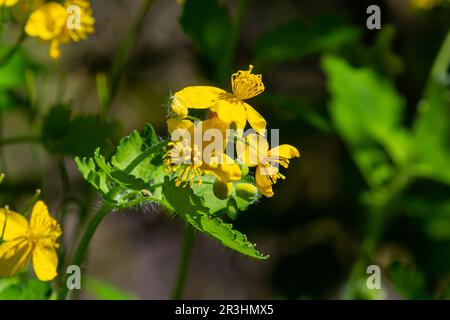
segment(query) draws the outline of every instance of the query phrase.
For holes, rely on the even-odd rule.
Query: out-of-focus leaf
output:
[[[367,46],[361,41],[346,45],[340,50],[340,54],[357,66],[364,66],[371,67],[381,75],[387,76],[391,78],[398,75],[402,72],[404,67],[403,62],[400,56],[393,51],[393,44],[396,34],[396,28],[392,25],[384,24],[381,30],[376,33],[376,37],[374,43]]]
[[[42,133],[42,140],[45,146],[50,152],[58,154],[82,157],[92,155],[95,150],[100,147],[103,150],[110,150],[112,145],[116,139],[121,130],[120,124],[116,121],[109,122],[92,115],[81,114],[71,118],[71,111],[67,108],[63,106],[56,106],[51,109],[45,118]]]
[[[210,216],[209,212],[209,208],[204,205],[204,198],[197,195],[189,187],[183,188],[176,187],[175,183],[166,176],[163,187],[163,192],[170,210],[181,216],[184,220],[192,225],[196,229],[211,236],[224,245],[236,251],[248,256],[259,259],[264,259],[268,258],[255,249],[255,245],[249,242],[246,236],[238,231],[233,229],[231,224],[224,223],[220,218]]]
[[[328,55],[323,58],[322,63],[323,68],[328,78],[328,85],[331,96],[329,108],[332,119],[338,132],[353,149],[364,149],[382,146],[396,164],[403,165],[411,160],[412,140],[410,133],[401,125],[404,102],[389,81],[380,77],[373,70],[366,68],[354,68],[345,61],[337,57]]]
[[[12,284],[7,286],[0,291],[0,300],[49,300],[51,293],[51,288],[48,282],[43,282],[36,279],[31,279],[23,282],[17,281]]]
[[[233,25],[228,10],[219,4],[217,0],[186,0],[183,9],[182,15],[180,19],[181,24],[185,33],[189,35],[200,51],[204,55],[213,62],[218,63],[222,60],[227,51],[229,44],[230,46],[231,32]]]
[[[418,114],[414,123],[415,151],[420,175],[440,181],[450,185],[450,169],[449,167],[450,161],[450,95],[448,89],[436,83],[432,83],[428,89],[425,97],[419,105]]]
[[[299,101],[295,98],[286,96],[275,95],[267,93],[258,98],[264,103],[270,104],[275,106],[275,108],[280,108],[293,114],[301,120],[317,130],[328,133],[332,130],[331,125],[328,120],[316,111],[304,105]]]
[[[415,197],[406,198],[403,202],[406,213],[411,216],[421,218],[424,230],[430,239],[437,241],[450,241],[450,201],[447,200],[431,199],[429,197],[416,195]]]
[[[29,63],[23,50],[19,49],[6,64],[0,66],[0,89],[13,89],[18,86],[22,86],[25,81],[25,73],[29,66]],[[7,48],[3,46],[0,46],[0,56],[3,56],[7,50]]]
[[[407,299],[428,299],[430,298],[426,292],[425,284],[425,280],[423,274],[419,270],[409,269],[402,265],[400,262],[396,261],[391,265],[389,269],[389,273],[391,280],[400,294],[401,294]]]
[[[132,294],[125,292],[106,282],[97,280],[92,278],[88,278],[84,280],[84,285],[86,289],[95,299],[104,300],[135,300],[138,298]]]
[[[17,89],[24,86],[25,82],[25,74],[28,69],[32,67],[30,62],[22,49],[18,49],[8,62],[0,66],[0,110],[4,110],[9,108],[13,106],[14,100],[10,95],[10,91]],[[8,49],[8,48],[4,46],[0,46],[0,56],[4,55]]]
[[[255,46],[256,64],[259,66],[268,64],[273,65],[287,61],[303,58],[308,55],[316,54],[321,52],[334,50],[345,44],[353,42],[358,39],[360,33],[358,29],[347,25],[335,17],[331,16],[324,16],[315,21],[310,26],[299,20],[295,20],[270,31],[259,38]]]

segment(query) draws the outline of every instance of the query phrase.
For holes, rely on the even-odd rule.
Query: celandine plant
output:
[[[259,259],[265,259],[269,257],[260,253],[244,234],[234,229],[232,225],[223,219],[234,220],[239,213],[258,200],[262,194],[270,198],[274,193],[272,187],[279,178],[285,178],[280,172],[280,166],[287,167],[291,158],[299,157],[298,149],[289,145],[280,145],[270,149],[266,138],[258,133],[266,132],[266,122],[260,114],[242,100],[262,92],[264,88],[260,75],[251,74],[251,66],[249,71],[240,71],[232,76],[233,95],[217,88],[200,86],[184,88],[172,97],[167,124],[171,137],[169,141],[158,137],[150,124],[146,125],[141,133],[136,131],[122,139],[110,161],[106,160],[98,148],[93,157],[75,159],[82,176],[103,196],[104,204],[92,221],[71,264],[78,264],[82,262],[87,245],[97,225],[108,212],[153,203],[159,204],[171,214],[182,218],[188,223],[186,240],[192,242],[192,229],[208,234],[224,245],[242,254]],[[205,109],[203,120],[189,114],[189,109]],[[247,121],[257,130],[244,133]]]

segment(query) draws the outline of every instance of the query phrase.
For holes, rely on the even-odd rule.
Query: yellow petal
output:
[[[220,96],[225,94],[227,92],[219,88],[208,86],[191,86],[183,89],[179,91],[173,96],[172,100],[172,104],[176,104],[177,108],[186,109],[192,108],[195,109],[206,109],[212,107]]]
[[[238,129],[244,129],[247,121],[246,110],[244,104],[241,100],[235,99],[234,100],[230,99],[231,100],[219,100],[211,109],[211,111],[215,112],[220,120],[225,123],[229,126],[234,127]]]
[[[19,1],[17,0],[0,0],[0,6],[4,6],[2,5],[9,7],[14,5]]]
[[[202,169],[205,173],[209,173],[214,175],[224,183],[240,180],[242,176],[242,172],[239,166],[230,157],[223,153],[208,160],[208,162],[202,164]]]
[[[6,209],[0,209],[0,237],[4,228],[5,230],[3,240],[8,241],[16,239],[22,237],[26,236],[28,232],[28,227],[29,225],[27,221],[24,216],[12,211],[7,210],[8,214],[6,215]],[[5,219],[6,221],[6,228],[5,225]]]
[[[265,131],[266,127],[267,124],[265,119],[252,107],[248,104],[244,103],[246,110],[247,121],[248,121],[250,125],[255,131],[261,135],[265,135]]]
[[[13,276],[24,269],[28,264],[31,256],[32,250],[32,244],[28,242],[24,236],[15,240],[5,242],[0,245],[0,276],[5,277],[9,277]]]
[[[298,150],[294,147],[290,145],[285,144],[276,147],[270,150],[269,149],[268,156],[272,158],[277,157],[283,159],[290,159],[296,157],[300,157],[300,154]]]
[[[61,5],[54,2],[50,2],[39,7],[31,14],[29,18],[25,27],[25,30],[28,35],[32,37],[37,37],[43,40],[51,40],[61,35],[66,22],[67,17],[65,8]]]
[[[50,214],[47,207],[43,201],[37,201],[33,208],[31,215],[30,222],[30,229],[34,236],[39,237],[50,237],[54,241],[60,237],[61,233],[61,228],[57,222]]]
[[[249,167],[253,167],[261,163],[267,157],[267,153],[269,149],[269,145],[266,139],[262,136],[253,133],[249,134],[245,137],[245,142],[240,141],[242,140],[237,140],[236,147],[237,154],[240,159]]]
[[[33,252],[33,267],[36,274],[40,281],[48,281],[52,280],[56,277],[57,273],[58,258],[54,247],[52,243],[48,241],[38,241],[38,242]]]
[[[189,120],[184,120],[175,118],[171,118],[167,120],[168,131],[170,135],[171,134],[177,129],[185,129],[189,131],[191,131],[193,128],[194,124],[193,122]]]
[[[272,182],[262,167],[263,166],[258,166],[255,175],[256,180],[256,184],[259,190],[264,196],[268,197],[272,197],[274,194],[272,187]]]

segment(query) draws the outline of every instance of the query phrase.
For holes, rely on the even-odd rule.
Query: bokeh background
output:
[[[375,1],[325,0],[308,1],[286,0],[274,1],[156,0],[149,11],[130,54],[110,116],[122,122],[110,139],[114,141],[149,122],[161,136],[167,136],[165,123],[169,93],[190,85],[208,84],[230,89],[229,75],[253,63],[256,73],[262,73],[267,91],[250,102],[267,119],[269,128],[281,128],[281,141],[298,147],[303,157],[293,161],[286,172],[287,180],[277,183],[274,198],[261,200],[238,218],[234,225],[272,257],[264,262],[235,254],[202,234],[196,238],[183,298],[195,299],[327,299],[344,297],[357,261],[361,261],[361,245],[372,235],[375,214],[384,216],[375,247],[370,254],[370,264],[380,265],[382,272],[382,290],[357,289],[350,298],[386,298],[393,299],[450,298],[450,236],[449,99],[441,100],[442,113],[424,124],[420,139],[405,141],[396,134],[415,131],[420,103],[428,90],[431,71],[450,26],[450,5],[445,1],[421,1],[395,0],[377,1],[382,13],[382,30],[367,30],[365,9]],[[96,86],[98,75],[108,71],[121,42],[141,6],[138,0],[92,0],[96,20],[95,33],[85,41],[63,47],[62,59],[56,62],[48,58],[47,45],[30,38],[24,44],[24,54],[32,61],[36,101],[31,104],[21,98],[22,92],[12,94],[12,102],[2,106],[2,137],[33,136],[41,130],[38,122],[54,104],[69,104],[73,114],[98,112],[99,108]],[[111,214],[104,220],[92,242],[84,275],[92,280],[79,293],[78,298],[106,298],[126,296],[143,299],[168,299],[174,284],[185,222],[172,219],[155,207],[144,208]],[[19,145],[5,145],[2,149],[2,169],[8,177],[0,186],[1,203],[25,203],[38,187],[56,215],[61,209],[61,193],[88,198],[94,208],[99,206],[99,201],[83,180],[70,155],[48,153],[49,145],[23,143]],[[429,163],[433,169],[408,180],[399,190],[391,190],[389,182],[410,163],[394,157],[404,148],[414,153],[423,150],[440,159]],[[65,220],[65,245],[70,250],[77,236],[76,230],[90,212],[70,203]],[[363,130],[373,124],[380,128],[386,123],[395,127],[381,138]],[[12,25],[5,36],[13,42],[17,31]],[[98,131],[92,127],[81,139],[90,140]],[[444,85],[448,78],[440,83],[441,97],[449,98]],[[395,192],[387,205],[376,197],[389,197]],[[370,113],[359,112],[367,107]]]

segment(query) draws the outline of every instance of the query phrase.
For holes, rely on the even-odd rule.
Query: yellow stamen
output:
[[[233,74],[231,78],[233,94],[238,98],[242,100],[248,99],[258,95],[263,92],[265,88],[262,79],[262,75],[258,75],[252,74],[253,67],[251,64],[248,71],[239,71]]]

